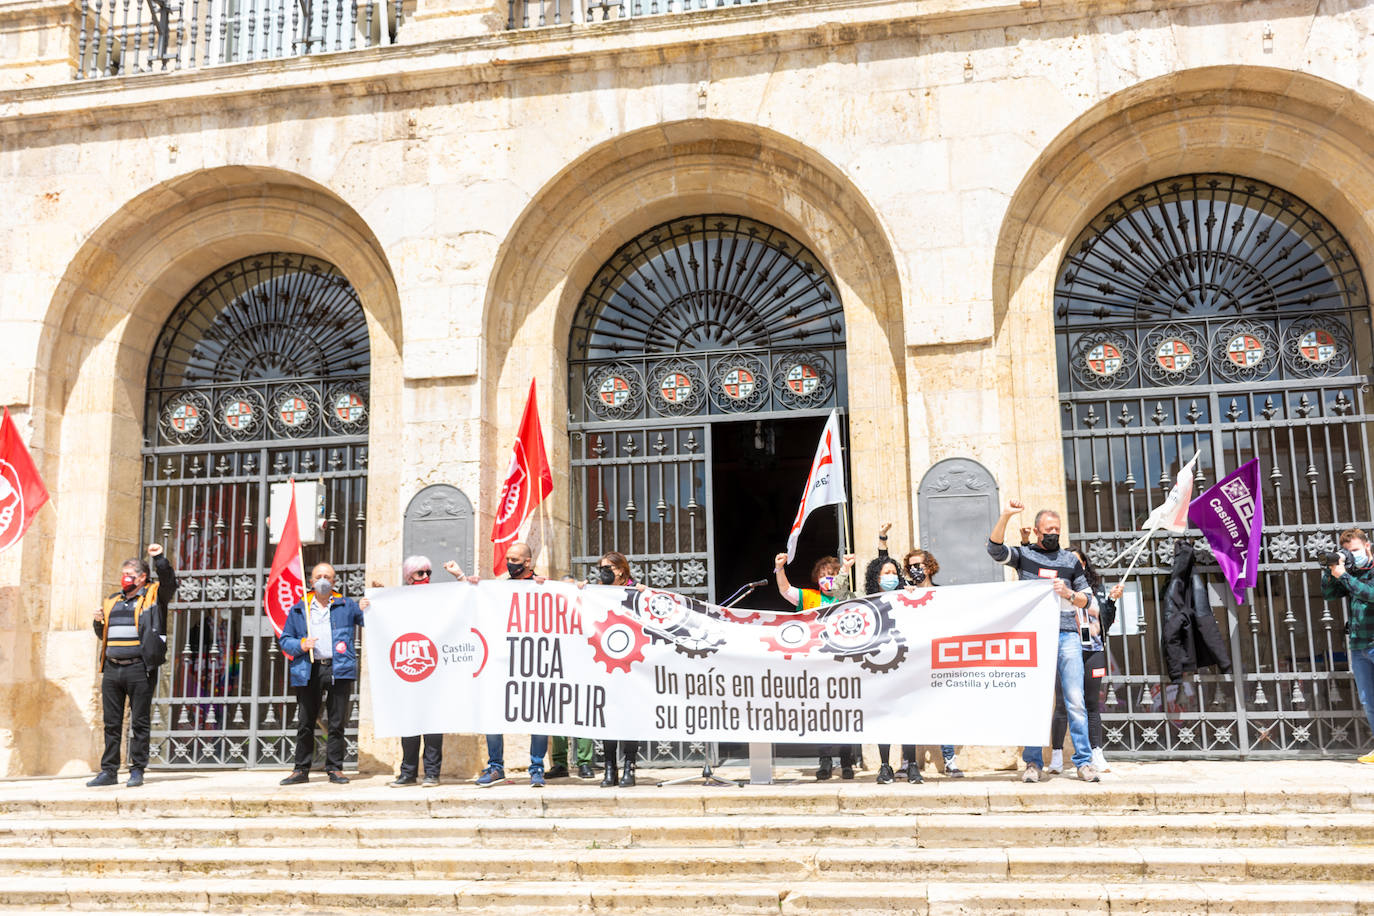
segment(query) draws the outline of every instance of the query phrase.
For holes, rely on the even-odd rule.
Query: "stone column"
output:
[[[78,0],[0,0],[0,90],[61,83],[73,79],[78,53],[77,47],[81,9]]]

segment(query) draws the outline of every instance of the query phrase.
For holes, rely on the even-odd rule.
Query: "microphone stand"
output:
[[[699,779],[702,786],[741,787],[744,783],[719,777],[714,774],[708,752],[699,776],[689,776],[671,780],[660,781],[655,784],[659,787],[694,783]],[[731,607],[750,595],[757,589],[767,584],[767,579],[747,583],[738,589],[719,606],[724,607]]]

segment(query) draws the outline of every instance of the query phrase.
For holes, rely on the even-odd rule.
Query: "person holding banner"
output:
[[[345,784],[350,781],[342,772],[346,746],[344,733],[354,684],[358,675],[358,661],[355,642],[356,628],[364,625],[364,612],[371,605],[367,597],[356,601],[335,591],[336,572],[329,563],[319,563],[311,571],[311,590],[291,607],[278,642],[281,650],[289,658],[289,681],[297,700],[297,730],[293,772],[279,783],[285,786],[308,782],[315,746],[315,723],[323,701],[327,716],[327,736],[325,770],[331,783]]]
[[[775,575],[778,589],[783,598],[794,605],[798,612],[808,611],[854,597],[854,593],[848,582],[848,574],[855,561],[854,554],[847,554],[843,561],[834,556],[824,556],[813,564],[812,577],[818,588],[793,588],[786,574],[785,567],[789,557],[789,553],[777,553],[775,557]],[[816,780],[828,780],[833,774],[833,756],[839,755],[841,763],[841,779],[854,779],[854,764],[858,756],[855,745],[822,746],[816,773]]]
[[[603,739],[603,752],[604,774],[599,787],[632,787],[636,785],[635,769],[639,747],[639,741]],[[637,582],[632,578],[630,560],[620,552],[612,551],[606,553],[598,560],[598,584],[625,587],[637,587]],[[617,759],[623,754],[623,761],[617,777]]]
[[[1073,761],[1083,782],[1100,782],[1099,774],[1093,765],[1083,689],[1083,644],[1080,632],[1087,620],[1098,618],[1098,608],[1082,565],[1074,555],[1060,546],[1061,520],[1053,509],[1041,509],[1036,513],[1033,530],[1036,540],[1030,547],[1009,547],[1003,543],[1008,522],[1025,508],[1021,502],[1012,499],[1002,511],[988,538],[987,552],[994,560],[1015,570],[1020,580],[1050,579],[1056,595],[1062,600],[1057,658],[1057,680],[1064,697],[1074,749]],[[1028,783],[1039,783],[1044,767],[1042,748],[1023,747],[1023,761],[1027,764],[1021,779]]]
[[[157,581],[149,585],[149,562],[136,558],[123,562],[119,590],[108,596],[94,615],[93,628],[100,641],[100,662],[105,746],[101,759],[101,771],[86,784],[92,788],[117,784],[126,701],[130,711],[128,754],[129,773],[127,787],[141,787],[149,753],[151,710],[158,669],[166,658],[166,611],[177,587],[177,578],[160,545],[151,543],[146,550],[157,572]]]
[[[405,736],[401,739],[402,759],[398,776],[389,785],[393,787],[409,787],[417,785],[422,735]],[[423,734],[424,756],[424,772],[423,787],[439,786],[442,761],[443,735],[439,733]],[[402,578],[404,586],[431,584],[432,562],[425,556],[417,555],[406,558],[402,565]],[[460,569],[454,576],[462,579]]]
[[[1339,541],[1341,550],[1331,557],[1335,562],[1323,569],[1321,578],[1322,596],[1327,601],[1349,598],[1349,610],[1346,631],[1349,642],[1350,667],[1356,683],[1357,692],[1372,732],[1374,732],[1374,611],[1374,551],[1363,529],[1353,528],[1341,532]],[[1374,764],[1374,750],[1357,758],[1359,763]],[[1347,555],[1352,562],[1347,566]]]
[[[505,567],[508,579],[516,581],[527,580],[542,584],[546,578],[535,575],[533,553],[528,544],[522,541],[513,541],[507,549],[505,555]],[[476,780],[476,785],[485,788],[504,780],[504,734],[487,734],[486,739],[488,754],[488,764]],[[531,735],[529,778],[531,788],[543,788],[546,784],[544,773],[544,760],[548,750],[549,739],[547,735]],[[475,583],[477,577],[470,577],[467,581]]]
[[[1107,670],[1105,635],[1115,619],[1117,611],[1116,603],[1124,592],[1124,583],[1118,583],[1108,592],[1101,576],[1085,553],[1076,546],[1071,551],[1083,566],[1098,603],[1099,617],[1092,623],[1092,645],[1083,647],[1084,693],[1092,755],[1092,762],[1099,772],[1107,772],[1109,768],[1103,750],[1104,736],[1100,711],[1100,686]],[[1056,691],[1056,707],[1052,724],[1050,773],[1061,773],[1063,768],[1063,754],[1062,747],[1067,730],[1068,722],[1062,691]]]

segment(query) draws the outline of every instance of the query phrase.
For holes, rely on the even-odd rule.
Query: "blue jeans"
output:
[[[1356,684],[1359,698],[1372,732],[1374,732],[1374,647],[1363,649],[1351,649],[1349,654],[1350,658],[1350,665]]]
[[[1084,673],[1082,644],[1077,630],[1059,633],[1057,664],[1057,678],[1068,716],[1069,732],[1074,748],[1072,760],[1075,766],[1082,766],[1090,763],[1092,758],[1083,684]],[[1023,762],[1044,768],[1041,746],[1023,748]]]
[[[531,759],[529,770],[532,775],[537,773],[542,774],[544,770],[544,759],[548,749],[549,737],[544,735],[533,735],[531,739],[530,753]],[[500,734],[490,734],[486,736],[488,755],[488,767],[496,767],[504,770],[504,736]]]

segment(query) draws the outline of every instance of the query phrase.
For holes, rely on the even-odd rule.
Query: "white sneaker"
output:
[[[1102,748],[1092,748],[1092,764],[1100,773],[1110,772],[1110,767],[1107,762]]]
[[[1051,759],[1047,771],[1053,774],[1059,774],[1063,772],[1063,749],[1052,751]]]

